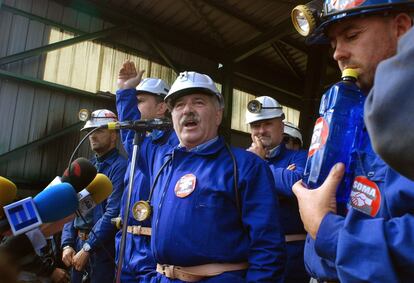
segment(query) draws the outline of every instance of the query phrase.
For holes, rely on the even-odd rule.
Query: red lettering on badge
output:
[[[329,128],[328,124],[325,119],[324,120],[322,116],[316,120],[312,136],[311,143],[310,147],[309,148],[308,157],[311,157],[317,151],[325,145],[329,134]]]
[[[184,198],[191,194],[195,189],[196,183],[196,176],[193,174],[187,174],[183,176],[182,176],[177,182],[175,186],[175,195],[180,198]]]

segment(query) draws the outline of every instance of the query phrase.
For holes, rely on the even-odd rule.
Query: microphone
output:
[[[0,218],[4,218],[4,214],[3,207],[6,205],[10,203],[16,198],[17,192],[17,188],[15,184],[9,180],[5,178],[0,176]]]
[[[172,128],[173,126],[172,122],[170,119],[162,118],[164,119],[155,118],[153,119],[146,119],[131,121],[115,122],[111,122],[101,126],[99,128],[114,130],[125,129],[129,129],[137,131],[141,131],[164,130],[168,130]]]
[[[97,173],[97,171],[93,164],[87,159],[81,157],[74,160],[68,168],[64,172],[62,176],[61,181],[62,182],[70,183],[74,188],[78,192],[88,186],[95,177]]]
[[[66,217],[74,213],[78,207],[78,200],[77,195],[72,185],[68,183],[62,183],[50,187],[43,191],[33,198],[29,197],[4,206],[4,211],[7,219],[0,220],[0,234],[10,229],[14,235],[18,235],[39,227],[43,222],[53,222]]]
[[[89,211],[95,207],[109,197],[113,190],[113,186],[109,178],[105,174],[98,173],[94,179],[85,189],[78,193],[79,203],[79,208],[78,210],[81,215],[85,215]]]

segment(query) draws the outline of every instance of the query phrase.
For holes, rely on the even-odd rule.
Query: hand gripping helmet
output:
[[[395,12],[408,12],[414,10],[414,0],[325,0],[322,8],[321,9],[322,0],[315,0],[305,5],[296,6],[292,11],[291,15],[294,27],[300,34],[307,37],[306,42],[309,44],[324,44],[329,42],[329,41],[325,34],[327,28],[334,23],[353,17],[360,17],[368,15],[384,15]]]
[[[81,131],[93,129],[106,124],[110,122],[115,122],[117,121],[117,117],[112,111],[105,109],[99,109],[91,113],[91,117],[90,118],[85,124]]]
[[[169,90],[169,86],[161,79],[151,78],[144,78],[139,84],[136,88],[137,92],[137,94],[142,93],[148,93],[161,96],[163,98],[167,95]]]
[[[303,144],[302,135],[298,127],[297,127],[293,124],[289,122],[284,122],[284,134],[286,134],[294,138],[296,138],[300,140],[301,145]]]
[[[285,117],[283,112],[282,107],[276,100],[268,96],[262,96],[255,99],[249,102],[247,106],[246,117],[246,125],[257,121],[275,118],[280,118],[284,119]]]
[[[165,98],[165,101],[170,107],[173,106],[175,100],[180,97],[185,95],[197,93],[203,93],[217,96],[221,108],[225,107],[224,106],[224,100],[222,94],[218,90],[213,80],[207,75],[191,71],[184,71],[186,72],[181,72],[173,84],[170,90]]]

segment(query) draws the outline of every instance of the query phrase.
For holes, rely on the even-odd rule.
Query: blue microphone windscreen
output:
[[[78,208],[78,199],[77,194],[75,190],[71,184],[67,183],[63,183],[54,185],[45,190],[41,192],[33,198],[41,219],[43,223],[52,222],[62,219],[74,213]]]

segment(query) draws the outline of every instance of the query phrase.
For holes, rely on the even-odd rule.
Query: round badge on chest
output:
[[[180,198],[184,198],[191,194],[195,189],[196,183],[196,177],[195,175],[190,173],[183,176],[178,180],[175,186],[175,195]]]

